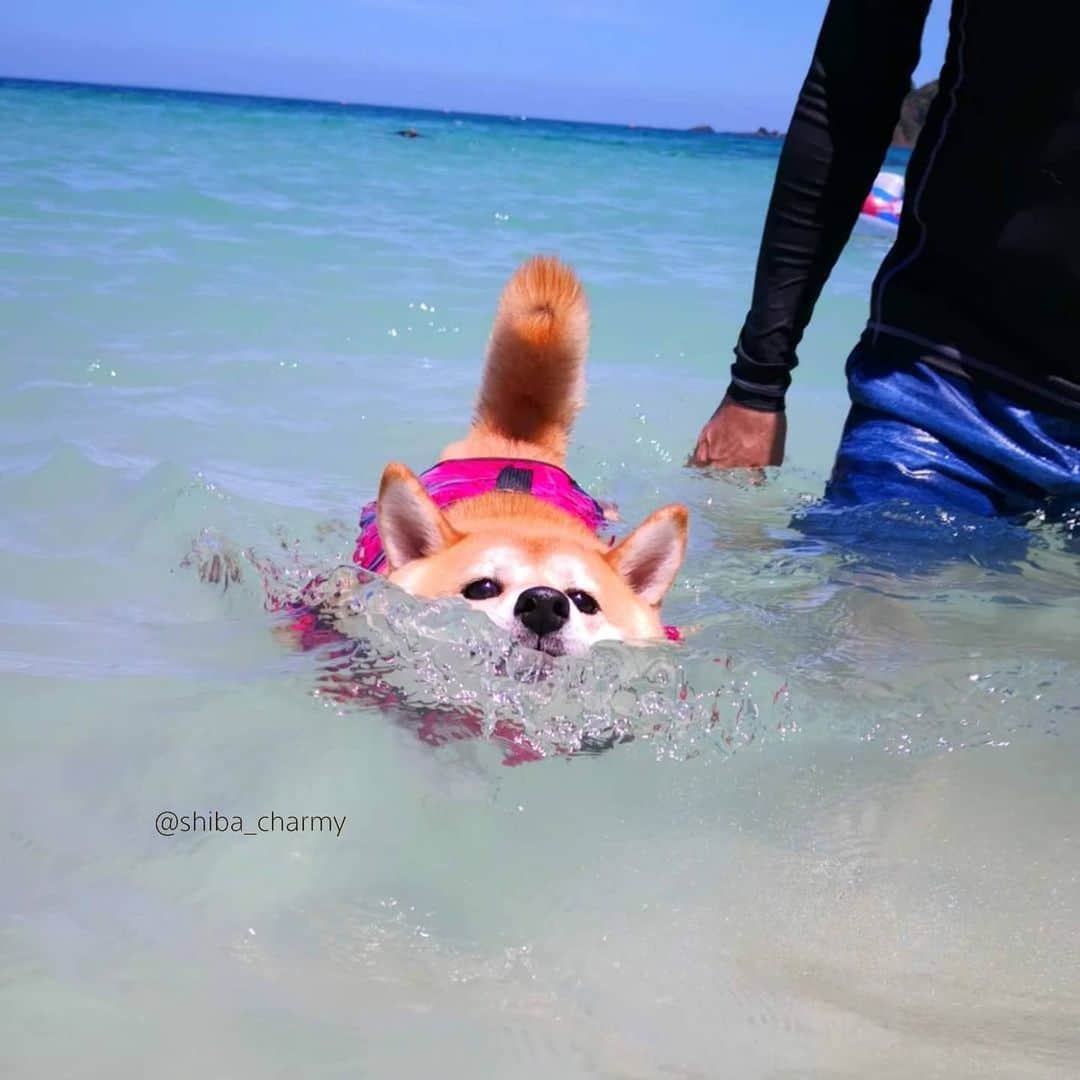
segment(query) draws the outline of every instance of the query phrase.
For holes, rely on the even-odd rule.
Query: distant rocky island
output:
[[[771,130],[764,127],[760,127],[754,132],[749,132],[745,133],[737,132],[733,134],[744,134],[751,137],[768,138],[783,138],[783,133],[775,130]],[[687,129],[688,133],[713,135],[718,133],[711,125],[705,124],[693,126]]]
[[[893,147],[909,148],[913,146],[924,125],[929,108],[938,91],[938,81],[935,80],[918,88],[913,88],[907,95],[902,103],[900,115],[893,137]]]

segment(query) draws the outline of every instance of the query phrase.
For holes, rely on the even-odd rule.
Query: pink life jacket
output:
[[[603,506],[585,491],[562,469],[554,465],[529,459],[473,458],[441,461],[418,477],[433,500],[442,510],[461,500],[498,490],[525,492],[565,511],[582,522],[593,532],[599,532],[607,519]],[[388,567],[376,523],[376,504],[373,500],[362,508],[353,562],[372,573],[387,574]],[[665,637],[671,641],[681,641],[681,634],[676,626],[664,626]]]
[[[593,532],[598,532],[606,520],[603,507],[589,495],[561,468],[547,463],[525,459],[473,458],[442,461],[420,475],[419,479],[434,502],[442,509],[462,500],[495,491],[514,491],[527,493],[568,513],[582,522]],[[373,500],[362,508],[353,562],[370,571],[385,574],[388,569],[376,522],[376,504]]]

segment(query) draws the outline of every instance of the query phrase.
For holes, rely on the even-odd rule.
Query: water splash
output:
[[[337,713],[377,709],[435,746],[475,737],[494,739],[513,761],[594,752],[634,740],[654,746],[657,756],[682,760],[705,753],[723,759],[747,745],[796,736],[841,736],[878,745],[889,754],[943,753],[978,745],[1005,746],[1017,731],[1036,728],[1052,733],[1074,706],[1077,675],[1067,655],[1040,647],[1058,634],[1063,598],[1076,592],[1069,527],[959,521],[896,507],[886,514],[855,510],[835,519],[846,530],[840,542],[760,523],[760,536],[719,560],[692,558],[671,603],[693,626],[684,643],[638,646],[604,642],[584,657],[549,657],[514,642],[485,617],[456,601],[420,601],[345,562],[352,526],[337,520],[318,525],[310,539],[277,530],[271,550],[239,548],[209,529],[199,536],[187,561],[206,579],[226,589],[253,568],[265,609],[276,614],[315,609],[332,600],[332,617],[323,620],[312,658],[312,695]],[[1019,624],[1026,617],[1033,656],[1012,657]],[[1001,605],[1030,611],[1010,614],[1007,633],[996,628]],[[906,544],[894,537],[898,517],[910,531]],[[748,537],[756,517],[750,511],[739,526]],[[887,533],[892,547],[874,543]],[[979,625],[978,650],[970,634]]]
[[[182,564],[223,592],[252,577],[261,585],[263,607],[275,615],[279,631],[295,625],[297,617],[332,601],[333,616],[322,621],[313,656],[313,695],[334,710],[377,709],[391,712],[433,745],[480,734],[516,746],[525,758],[602,750],[633,739],[654,743],[658,755],[678,759],[709,751],[727,755],[771,733],[783,736],[797,731],[786,680],[765,672],[743,670],[728,654],[705,657],[699,649],[669,644],[637,646],[603,642],[584,657],[551,657],[518,644],[485,617],[455,600],[422,601],[349,564],[328,568],[324,556],[281,531],[273,555],[254,547],[242,549],[214,530],[206,529],[197,537]],[[325,548],[345,535],[337,522],[317,530]]]

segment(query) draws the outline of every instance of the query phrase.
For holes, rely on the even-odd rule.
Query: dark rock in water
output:
[[[700,134],[716,134],[715,130],[711,125],[705,124],[692,126],[687,130],[691,133]]]
[[[421,137],[419,132],[415,129],[410,127],[411,128],[400,129],[395,132],[395,134],[402,137],[411,139]]]
[[[760,127],[753,133],[756,137],[763,138],[783,138],[782,133],[776,130],[771,130],[764,127]]]
[[[912,89],[905,98],[902,104],[899,119],[894,133],[892,146],[908,148],[914,145],[924,125],[929,108],[938,91],[938,81],[934,80],[924,86]]]

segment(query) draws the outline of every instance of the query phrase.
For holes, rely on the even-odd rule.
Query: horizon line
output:
[[[60,86],[155,93],[202,95],[210,97],[325,106],[348,109],[353,108],[382,109],[414,112],[439,117],[451,116],[526,123],[554,123],[578,126],[679,134],[722,135],[782,140],[786,133],[760,126],[756,131],[739,131],[714,129],[708,123],[686,127],[667,127],[648,124],[585,120],[497,113],[389,103],[349,101],[320,97],[301,97],[293,95],[205,89],[190,87],[100,82],[91,80],[30,77],[0,73],[0,83],[23,83],[47,86]]]

